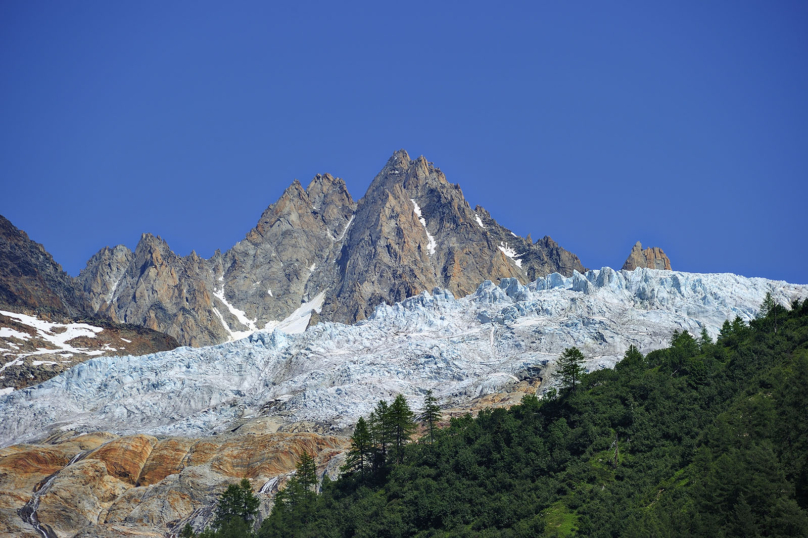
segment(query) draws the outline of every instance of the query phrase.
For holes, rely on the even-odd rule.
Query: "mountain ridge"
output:
[[[555,271],[570,276],[574,270],[585,271],[579,259],[547,237],[534,243],[502,227],[480,205],[473,211],[458,185],[449,183],[444,174],[422,156],[412,160],[405,150],[398,150],[392,155],[358,202],[354,202],[343,180],[327,174],[317,174],[305,189],[297,179],[263,212],[255,227],[230,249],[203,260],[193,252],[185,257],[176,255],[160,238],[145,233],[130,257],[125,247],[104,248],[92,257],[76,279],[96,309],[114,320],[141,325],[172,335],[184,345],[201,346],[224,342],[257,330],[285,323],[305,304],[324,293],[323,303],[301,315],[328,321],[352,323],[366,318],[379,303],[391,304],[439,285],[459,296],[473,293],[480,281],[514,277],[525,283]]]

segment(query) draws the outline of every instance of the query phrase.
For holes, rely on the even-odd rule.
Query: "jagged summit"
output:
[[[342,179],[318,173],[305,189],[297,179],[262,214],[255,227],[234,247],[207,260],[195,256],[177,257],[163,240],[145,234],[134,253],[102,251],[92,258],[78,278],[96,311],[104,312],[114,319],[160,329],[187,345],[202,346],[239,338],[253,331],[280,324],[298,329],[316,311],[320,320],[350,323],[367,318],[379,303],[391,304],[440,285],[459,297],[472,293],[481,281],[514,278],[524,283],[555,271],[570,276],[574,270],[585,271],[579,259],[552,241],[523,239],[500,225],[482,207],[472,210],[459,185],[450,183],[442,171],[422,156],[413,160],[404,149],[392,154],[359,202],[354,201]]]
[[[661,248],[655,247],[650,247],[643,250],[641,242],[638,241],[633,247],[622,269],[627,270],[633,270],[640,267],[645,268],[667,270],[671,270],[671,265],[670,260]]]

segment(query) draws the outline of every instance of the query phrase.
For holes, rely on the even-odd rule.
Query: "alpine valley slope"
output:
[[[391,304],[440,286],[459,298],[474,292],[481,281],[515,277],[523,284],[555,272],[568,276],[585,270],[579,259],[546,236],[534,243],[530,236],[523,239],[500,225],[480,206],[472,210],[458,185],[449,183],[442,171],[424,158],[411,159],[405,150],[394,153],[357,204],[341,179],[318,174],[305,189],[296,179],[277,202],[268,207],[247,237],[225,253],[217,252],[209,259],[200,258],[194,251],[188,257],[177,256],[160,237],[144,233],[134,252],[122,245],[98,251],[77,278],[94,311],[115,321],[140,325],[171,335],[184,345],[203,346],[236,340],[257,330],[269,330],[278,326],[303,331],[316,311],[315,319],[348,323],[366,319],[380,303]]]
[[[666,345],[675,329],[699,334],[703,327],[714,338],[725,320],[739,316],[746,321],[754,317],[767,291],[782,305],[808,295],[808,287],[729,274],[694,274],[646,269],[619,272],[606,268],[566,277],[555,273],[523,287],[516,279],[503,279],[498,286],[487,280],[470,296],[456,300],[449,291],[438,289],[405,300],[393,306],[379,305],[369,319],[350,325],[325,322],[293,336],[280,331],[255,333],[239,341],[203,348],[182,348],[140,357],[105,357],[89,360],[44,383],[0,397],[0,446],[34,441],[62,431],[109,431],[118,434],[205,436],[232,430],[254,418],[271,417],[280,427],[303,423],[314,424],[317,431],[346,432],[380,400],[404,394],[417,409],[426,390],[432,389],[444,406],[468,406],[475,397],[507,390],[524,378],[551,378],[554,360],[567,346],[578,346],[586,356],[588,369],[613,366],[631,344],[645,353]]]
[[[258,331],[239,341],[201,348],[186,347],[149,355],[93,358],[41,384],[0,396],[0,491],[0,533],[18,536],[174,536],[189,522],[198,532],[210,522],[216,499],[227,485],[247,476],[258,493],[262,518],[269,512],[274,494],[288,477],[303,450],[315,454],[319,474],[336,475],[348,444],[346,437],[360,415],[367,415],[379,399],[389,400],[402,392],[418,410],[426,390],[433,389],[445,411],[471,409],[489,403],[498,395],[540,391],[553,385],[553,362],[565,347],[576,345],[584,351],[589,369],[612,366],[632,343],[645,352],[667,345],[674,330],[707,331],[714,337],[726,319],[752,319],[768,291],[781,305],[808,296],[808,286],[721,274],[692,274],[641,268],[618,272],[608,268],[567,277],[554,273],[523,286],[515,278],[481,284],[474,293],[458,300],[442,288],[422,293],[391,306],[380,304],[367,319],[350,326],[326,321],[297,334]]]

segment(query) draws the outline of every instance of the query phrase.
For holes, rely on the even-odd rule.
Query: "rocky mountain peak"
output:
[[[328,174],[317,174],[305,189],[296,179],[262,214],[256,226],[233,249],[206,260],[194,256],[178,257],[158,237],[144,236],[119,283],[115,281],[119,271],[105,270],[107,285],[86,284],[100,310],[110,296],[112,317],[161,329],[186,344],[205,345],[239,338],[256,330],[278,326],[304,328],[315,311],[321,320],[351,323],[368,317],[380,303],[392,303],[441,285],[458,297],[474,292],[481,281],[515,277],[521,284],[555,271],[570,276],[573,270],[585,271],[578,258],[551,241],[534,244],[498,224],[482,207],[472,211],[459,185],[450,183],[442,171],[423,156],[413,159],[403,150],[395,151],[357,204],[351,196],[343,180]],[[92,263],[98,265],[107,254]]]
[[[661,248],[656,247],[642,248],[642,244],[638,241],[633,247],[622,269],[631,271],[637,268],[644,268],[666,270],[671,270],[671,265],[670,260]]]

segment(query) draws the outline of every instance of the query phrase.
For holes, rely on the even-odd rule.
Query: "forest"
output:
[[[563,389],[546,392],[541,399],[527,394],[519,405],[452,419],[446,427],[438,427],[440,411],[430,393],[421,414],[414,413],[402,396],[389,405],[381,401],[372,414],[358,422],[344,472],[336,482],[325,477],[319,489],[312,458],[303,456],[295,476],[278,496],[272,512],[255,531],[256,502],[247,481],[231,486],[220,501],[215,522],[202,537],[482,537],[573,536],[611,537],[738,536],[808,536],[808,300],[780,307],[768,295],[758,318],[746,324],[739,318],[726,322],[715,342],[704,331],[698,336],[675,331],[668,347],[643,355],[632,346],[614,369],[583,372],[580,352],[572,347],[559,360]],[[411,442],[417,421],[422,423],[420,439]],[[193,536],[190,527],[182,535]]]

